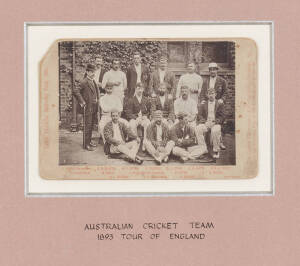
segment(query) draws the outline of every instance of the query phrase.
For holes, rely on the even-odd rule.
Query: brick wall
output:
[[[95,55],[100,54],[104,55],[104,67],[109,70],[111,58],[115,56],[121,58],[122,71],[126,71],[126,66],[130,64],[132,55],[135,50],[140,50],[144,63],[149,62],[156,62],[161,55],[167,55],[167,46],[166,42],[137,42],[133,42],[129,45],[125,42],[75,42],[65,41],[59,43],[60,73],[60,114],[61,124],[69,127],[72,116],[72,86],[78,86],[84,74],[87,62],[93,63],[95,59]],[[234,73],[235,61],[235,47],[234,43],[229,43],[228,48],[228,58],[227,67],[222,69],[220,75],[228,81],[228,87],[227,98],[225,108],[227,118],[234,120],[235,110],[234,112],[235,100],[235,77]],[[202,42],[190,42],[188,49],[188,57],[187,61],[195,61],[197,68],[197,72],[203,76],[208,75],[207,64],[203,64],[208,60],[201,54]],[[176,73],[178,79],[181,72]]]

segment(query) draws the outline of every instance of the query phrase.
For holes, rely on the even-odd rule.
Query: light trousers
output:
[[[129,125],[134,134],[138,135],[137,134],[137,128],[140,124],[143,128],[144,134],[144,138],[146,138],[146,130],[149,124],[150,124],[150,120],[147,118],[143,119],[142,117],[138,117],[137,119],[132,119],[129,121]]]
[[[172,150],[175,145],[174,141],[171,140],[167,142],[166,146],[164,148],[163,146],[163,151],[158,151],[158,149],[156,149],[148,139],[145,139],[144,142],[145,147],[149,154],[153,157],[158,160],[162,160],[166,158],[170,154]]]
[[[187,148],[184,148],[176,146],[174,147],[172,152],[173,152],[174,155],[180,157],[185,160],[190,159],[196,159],[200,157],[202,155],[206,153],[207,153],[207,148],[201,145],[195,145]]]
[[[135,160],[139,147],[139,145],[137,141],[135,140],[125,143],[123,143],[117,146],[113,145],[110,146],[110,151],[112,154],[116,154],[120,153],[124,154],[129,158],[133,160]]]
[[[213,123],[214,122],[207,122],[204,124],[199,124],[195,129],[196,136],[198,144],[198,145],[205,146],[206,148],[205,135],[210,129],[211,132],[210,139],[210,143],[213,147],[213,151],[216,152],[220,151],[221,135],[221,125]]]

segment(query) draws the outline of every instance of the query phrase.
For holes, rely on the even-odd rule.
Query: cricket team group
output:
[[[160,58],[157,68],[148,67],[141,63],[141,55],[137,51],[133,55],[133,64],[129,66],[126,73],[120,70],[120,59],[113,59],[110,71],[105,71],[103,65],[103,58],[99,55],[95,60],[95,64],[88,64],[79,87],[74,88],[74,94],[80,106],[84,111],[84,148],[89,151],[94,151],[97,144],[92,141],[92,129],[98,118],[98,129],[100,137],[103,141],[105,154],[124,154],[127,161],[143,164],[142,158],[137,155],[139,149],[146,151],[152,156],[157,164],[167,163],[171,154],[182,162],[199,158],[210,150],[213,158],[219,158],[221,149],[226,149],[223,143],[221,129],[225,119],[224,106],[227,87],[226,80],[218,75],[218,65],[213,62],[209,64],[209,77],[203,78],[195,72],[195,66],[194,62],[188,63],[186,74],[181,75],[177,84],[174,73],[168,70],[168,60],[164,57]]]

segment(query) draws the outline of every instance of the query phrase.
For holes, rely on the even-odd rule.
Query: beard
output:
[[[182,98],[185,98],[185,100],[188,96],[187,92],[186,94],[185,92],[183,95],[182,93]]]
[[[165,94],[165,92],[164,91],[160,91],[158,92],[159,96],[164,96]]]

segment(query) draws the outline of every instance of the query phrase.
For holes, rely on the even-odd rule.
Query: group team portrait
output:
[[[151,164],[155,165],[168,164],[197,164],[235,165],[235,43],[226,41],[152,41],[126,40],[122,41],[59,41],[59,165],[85,165]]]

